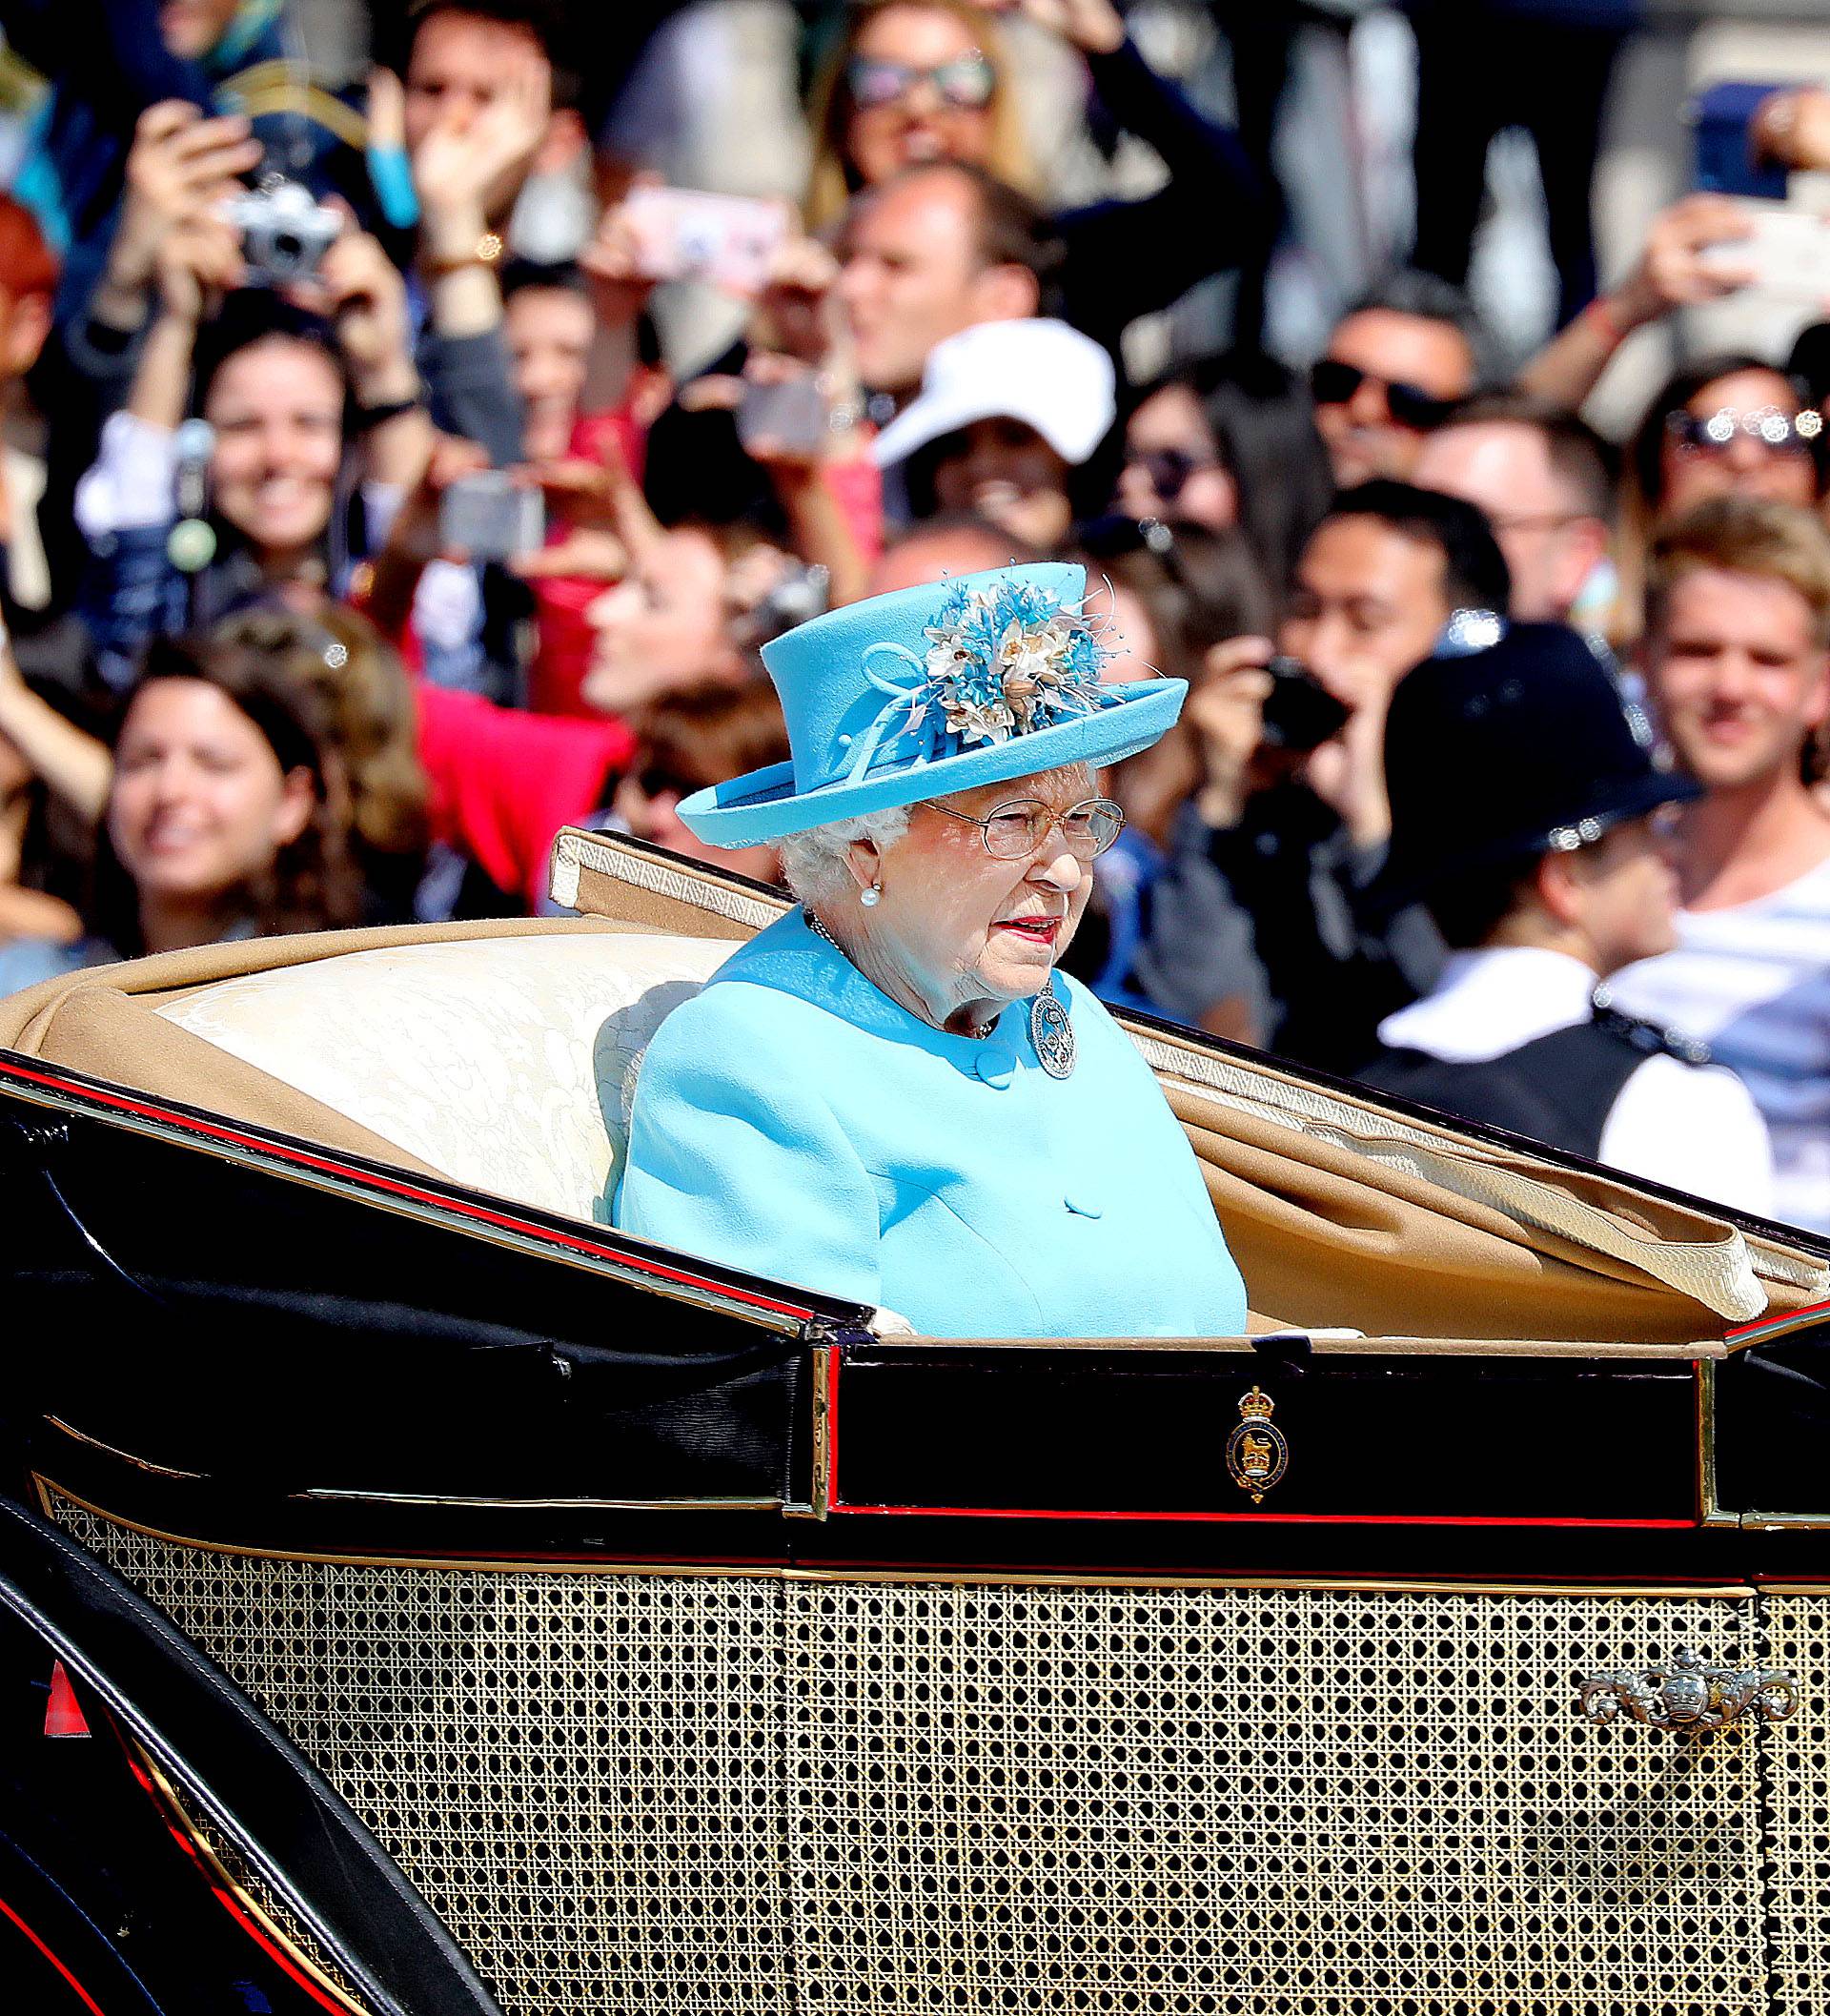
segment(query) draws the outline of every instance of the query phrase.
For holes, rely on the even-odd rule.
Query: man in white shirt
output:
[[[1384,881],[1389,901],[1421,900],[1452,950],[1440,980],[1428,995],[1380,1024],[1381,1051],[1360,1074],[1362,1082],[1457,1116],[1505,1129],[1629,1173],[1760,1215],[1772,1210],[1772,1171],[1766,1130],[1744,1085],[1660,1029],[1595,1004],[1596,982],[1626,965],[1672,947],[1677,884],[1656,820],[1662,808],[1698,795],[1690,781],[1659,769],[1637,737],[1613,681],[1579,637],[1556,624],[1517,624],[1486,651],[1430,660],[1401,682],[1390,709],[1385,748],[1393,836]]]
[[[1817,771],[1817,740],[1830,711],[1830,539],[1815,516],[1793,506],[1726,496],[1704,503],[1657,537],[1650,556],[1643,664],[1649,692],[1674,751],[1705,791],[1682,815],[1676,842],[1681,890],[1678,947],[1619,975],[1612,991],[1620,1007],[1700,1039],[1745,1081],[1766,1118],[1774,1144],[1777,1215],[1810,1230],[1830,1233],[1830,815],[1808,779]]]

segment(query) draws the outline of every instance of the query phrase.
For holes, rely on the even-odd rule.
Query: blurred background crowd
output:
[[[1830,786],[1821,782],[1830,626],[1830,31],[1810,1],[1706,8],[1663,0],[0,0],[0,992],[94,963],[255,933],[539,911],[556,829],[596,824],[692,854],[681,797],[788,752],[759,647],[801,620],[864,595],[1039,557],[1083,560],[1116,678],[1176,674],[1193,688],[1182,726],[1107,782],[1128,815],[1067,964],[1108,999],[1510,1125],[1679,1187],[1830,1232]],[[1464,661],[1496,698],[1563,693],[1501,734],[1455,740],[1406,675]],[[1700,789],[1674,812],[1627,804],[1635,748]],[[1535,829],[1533,804],[1556,778],[1596,801]],[[1554,1040],[1593,1025],[1623,1047],[1618,1069]],[[763,848],[724,863],[776,881]]]

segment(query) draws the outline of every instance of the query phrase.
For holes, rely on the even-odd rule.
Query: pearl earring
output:
[[[878,884],[874,883],[861,892],[861,904],[866,907],[875,907],[881,900],[881,889]]]

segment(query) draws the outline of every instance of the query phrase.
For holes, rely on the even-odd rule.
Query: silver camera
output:
[[[270,174],[231,204],[228,214],[242,235],[243,253],[251,284],[280,286],[311,277],[343,227],[338,212],[319,204],[306,187],[280,174]]]

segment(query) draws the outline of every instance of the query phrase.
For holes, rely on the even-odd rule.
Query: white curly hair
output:
[[[838,820],[781,838],[777,845],[783,877],[797,900],[808,906],[839,899],[856,887],[845,862],[850,844],[861,839],[871,840],[882,853],[905,837],[909,824],[909,807],[900,806]]]

